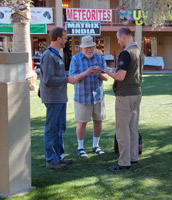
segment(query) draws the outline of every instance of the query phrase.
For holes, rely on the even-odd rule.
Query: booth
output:
[[[164,69],[164,62],[163,57],[160,57],[154,56],[152,57],[145,57],[144,62],[144,70],[160,70]]]

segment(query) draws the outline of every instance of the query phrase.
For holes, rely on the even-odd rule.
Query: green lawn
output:
[[[122,172],[115,174],[111,173],[106,169],[115,161],[117,161],[118,155],[114,154],[113,148],[115,121],[115,112],[114,108],[115,98],[112,91],[112,84],[113,82],[111,78],[104,85],[106,95],[105,100],[107,117],[103,124],[102,136],[100,142],[101,147],[105,150],[105,154],[100,156],[91,153],[92,139],[92,122],[88,123],[85,141],[85,148],[88,154],[88,158],[80,158],[76,156],[77,143],[75,130],[76,124],[74,119],[73,90],[73,86],[69,84],[68,91],[68,97],[69,97],[67,113],[67,130],[64,135],[65,149],[66,156],[73,159],[74,163],[67,171],[60,171],[46,170],[45,165],[43,142],[43,135],[45,115],[45,109],[36,93],[31,93],[31,124],[32,146],[32,184],[36,189],[24,196],[10,198],[14,200],[96,200],[100,199],[105,200],[168,200],[172,199],[172,112],[172,74],[157,75],[143,75],[143,94],[141,106],[140,125],[140,129],[143,139],[143,151],[138,165],[133,167],[130,171]]]

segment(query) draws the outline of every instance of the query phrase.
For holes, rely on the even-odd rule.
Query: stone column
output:
[[[136,25],[135,36],[135,40],[138,44],[139,48],[142,49],[142,25]]]
[[[63,27],[63,14],[62,10],[63,12],[62,7],[62,0],[57,0],[59,1],[55,1],[56,11],[56,26],[61,27]]]
[[[0,53],[0,95],[0,160],[0,196],[9,197],[22,192],[26,192],[32,189],[31,184],[31,148],[30,125],[30,104],[29,89],[28,82],[25,81],[25,64],[28,60],[28,53]]]
[[[58,0],[55,1],[56,11],[56,26],[64,28],[63,27],[63,13],[62,10],[63,12],[62,4],[62,0],[60,0],[56,1]],[[60,49],[59,54],[60,52],[61,57],[63,57],[63,49]]]
[[[135,36],[135,40],[138,44],[139,48],[142,49],[142,25],[136,25]],[[142,1],[140,0],[137,2],[136,9],[142,9]]]

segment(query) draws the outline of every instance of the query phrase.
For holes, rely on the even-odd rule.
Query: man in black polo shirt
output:
[[[129,170],[132,164],[137,164],[138,160],[138,136],[139,138],[138,132],[139,112],[140,108],[141,96],[141,85],[142,77],[141,77],[143,65],[143,59],[144,57],[139,48],[136,42],[133,42],[132,34],[129,28],[121,28],[117,33],[117,38],[120,45],[124,50],[120,54],[118,59],[118,63],[116,72],[112,72],[112,71],[106,68],[106,73],[114,79],[114,83],[113,88],[116,98],[115,110],[116,114],[116,135],[119,147],[119,151],[120,157],[119,155],[118,163],[109,168],[110,171],[115,172],[123,170]]]

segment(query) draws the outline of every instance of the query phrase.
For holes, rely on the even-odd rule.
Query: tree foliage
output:
[[[166,22],[171,21],[172,21],[172,11],[171,13],[172,5],[172,0],[138,0],[132,1],[126,0],[122,0],[122,4],[123,8],[128,9],[134,9],[138,8],[138,6],[140,3],[142,8],[146,13],[146,21],[145,21],[147,25],[152,25],[153,27],[162,26],[166,25]],[[135,6],[134,7],[132,6],[131,8],[131,4]]]

